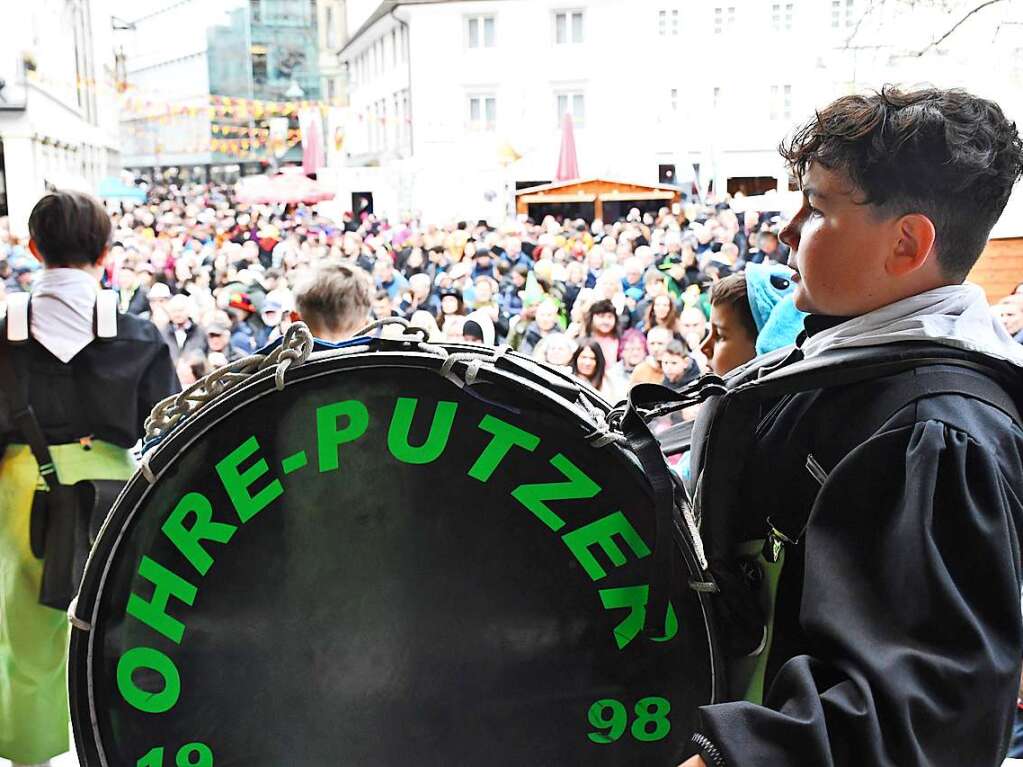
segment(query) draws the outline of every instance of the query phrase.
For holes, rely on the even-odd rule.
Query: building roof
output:
[[[559,181],[518,190],[516,196],[528,195],[558,190],[568,187],[577,187],[584,189],[596,184],[606,185],[623,189],[627,191],[648,190],[678,193],[681,188],[668,184],[649,184],[625,181],[601,177],[588,177],[563,181]]]
[[[388,15],[399,6],[436,4],[452,2],[459,2],[464,0],[384,0],[363,24],[352,35],[338,53],[344,53],[353,43],[382,18]]]

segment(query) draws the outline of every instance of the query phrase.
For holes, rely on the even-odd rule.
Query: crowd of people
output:
[[[426,329],[431,340],[501,343],[571,372],[615,401],[637,382],[653,382],[679,388],[714,366],[710,324],[712,287],[725,282],[722,295],[736,299],[727,278],[742,272],[746,264],[784,264],[788,251],[778,238],[778,213],[737,215],[727,204],[679,206],[643,213],[634,208],[626,219],[613,222],[570,220],[510,220],[500,224],[453,222],[445,227],[409,218],[395,223],[372,215],[335,221],[306,206],[238,206],[229,188],[212,185],[157,185],[149,189],[146,204],[124,204],[112,210],[113,240],[102,281],[119,294],[120,310],[152,320],[165,338],[182,385],[188,385],[214,369],[252,353],[280,335],[297,316],[296,303],[324,264],[348,263],[364,276],[371,300],[362,324],[397,316]],[[0,282],[5,292],[30,290],[41,266],[22,241],[0,221]]]
[[[616,402],[637,382],[659,383],[677,389],[710,370],[723,374],[761,353],[793,342],[801,327],[800,314],[786,301],[788,248],[778,238],[783,222],[778,211],[736,213],[728,202],[683,205],[646,212],[634,208],[625,219],[611,222],[564,219],[452,222],[444,226],[406,218],[396,223],[371,215],[335,221],[306,206],[239,206],[233,202],[230,187],[168,184],[150,187],[146,204],[124,204],[112,210],[113,238],[103,282],[118,293],[121,310],[151,320],[161,331],[183,386],[268,344],[298,318],[297,303],[328,264],[350,264],[369,292],[368,309],[356,326],[398,316],[426,330],[431,341],[504,344],[573,374]],[[0,220],[0,291],[29,291],[41,265]],[[1023,288],[993,308],[1009,331],[1023,342]]]

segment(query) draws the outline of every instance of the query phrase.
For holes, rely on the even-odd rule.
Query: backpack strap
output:
[[[45,436],[18,380],[11,351],[11,346],[7,338],[9,329],[5,320],[0,335],[0,386],[6,392],[11,410],[11,420],[29,446],[38,465],[43,482],[51,489],[57,482],[56,471]]]
[[[118,313],[118,297],[116,292],[112,290],[100,290],[97,294],[94,312],[94,331],[96,338],[102,341],[107,341],[117,337]]]
[[[30,337],[30,293],[10,293],[7,297],[7,305],[6,324],[4,338],[12,344],[19,344],[26,343]]]

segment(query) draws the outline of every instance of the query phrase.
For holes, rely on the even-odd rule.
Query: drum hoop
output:
[[[151,481],[138,469],[122,491],[123,514],[111,515],[104,524],[97,539],[97,545],[87,563],[78,599],[90,594],[88,630],[72,624],[72,643],[77,646],[76,635],[87,634],[85,655],[89,737],[103,767],[111,767],[101,741],[95,698],[94,663],[97,615],[108,576],[131,523],[162,475],[174,462],[176,456],[183,453],[218,424],[243,408],[262,398],[277,392],[272,368],[252,376],[248,381],[224,393],[221,398],[211,403],[199,414],[182,422],[159,443],[146,458],[153,472]],[[432,353],[416,350],[376,350],[357,347],[351,350],[314,354],[301,367],[295,368],[287,377],[285,386],[331,375],[348,368],[425,368],[438,371],[444,359]],[[582,409],[555,392],[510,370],[503,369],[491,364],[481,367],[481,380],[490,382],[493,378],[507,384],[523,386],[535,397],[568,412],[576,422],[592,431],[594,423],[586,418]],[[717,696],[717,665],[709,605],[704,594],[697,594],[707,640],[712,702]],[[644,493],[651,492],[638,461],[632,453],[614,442],[594,450],[613,449],[631,469]],[[88,577],[93,557],[102,552],[102,569],[95,581]],[[545,371],[555,373],[584,392],[582,383],[540,364]],[[115,523],[117,536],[100,550],[99,546]],[[674,538],[681,553],[688,544],[679,530]],[[152,467],[153,461],[168,456],[159,468]],[[80,651],[69,656],[69,666],[81,655]],[[77,709],[76,701],[71,701],[72,713]],[[69,667],[69,681],[75,674]],[[596,392],[590,387],[587,392],[591,396]],[[466,351],[479,347],[463,346]],[[606,404],[598,394],[598,402]]]

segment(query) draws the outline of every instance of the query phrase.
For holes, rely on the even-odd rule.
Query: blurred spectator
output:
[[[584,338],[580,342],[572,356],[570,362],[571,370],[578,379],[587,383],[611,401],[614,401],[614,389],[606,374],[606,363],[600,342],[592,338]]]
[[[204,330],[193,321],[194,307],[189,297],[179,294],[170,299],[167,304],[167,314],[170,322],[161,329],[161,333],[170,351],[172,360],[176,367],[180,357],[194,355],[205,358],[208,347]]]
[[[614,305],[610,299],[599,299],[590,306],[586,314],[585,335],[600,344],[603,354],[603,358],[612,364],[617,361],[619,354],[619,346],[621,333],[617,313]]]

